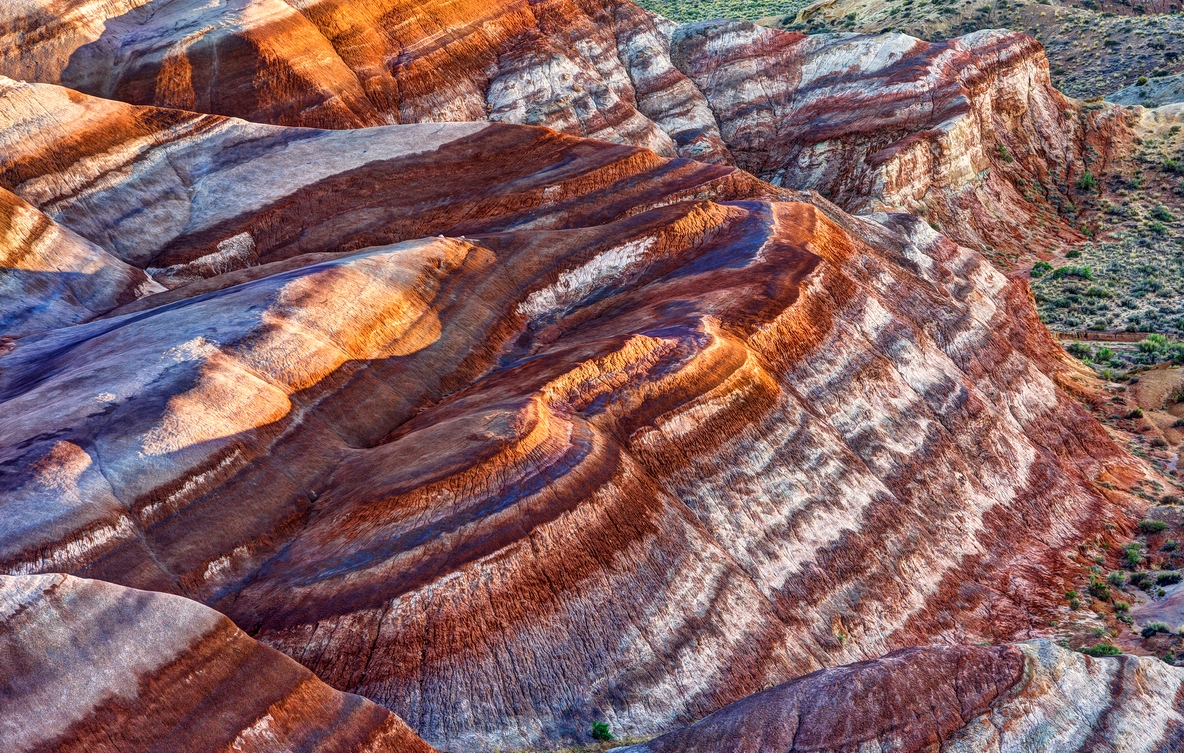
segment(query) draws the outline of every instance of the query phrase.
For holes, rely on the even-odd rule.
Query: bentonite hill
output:
[[[1061,211],[1081,183],[1119,168],[1142,141],[1137,109],[1064,97],[1053,85],[1042,46],[1025,34],[991,29],[932,43],[902,34],[802,33],[725,20],[677,24],[622,0],[9,0],[0,4],[0,751],[486,751],[634,745],[638,751],[1035,752],[1184,751],[1184,671],[1158,658],[1169,629],[1132,632],[1121,558],[1175,556],[1148,507],[1179,481],[1106,416],[1120,400],[1112,385],[1068,355],[1041,322],[1023,264],[1092,232]],[[1153,529],[1159,555],[1132,539]]]

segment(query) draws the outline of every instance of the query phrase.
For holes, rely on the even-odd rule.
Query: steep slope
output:
[[[140,270],[126,264],[54,222],[14,194],[0,188],[0,338],[20,336],[32,332],[86,321],[140,296],[162,291],[162,287]]]
[[[1082,541],[1115,540],[1132,522],[1121,487],[1144,472],[1058,384],[1069,368],[1034,316],[1028,289],[908,215],[855,219],[822,200],[807,204],[742,172],[520,126],[472,124],[390,126],[356,133],[284,128],[100,101],[53,87],[6,83],[0,184],[122,259],[196,281],[114,310],[103,319],[16,339],[0,359],[0,567],[7,573],[72,572],[129,586],[179,593],[212,605],[334,686],[385,704],[434,745],[483,749],[576,741],[602,715],[630,734],[654,734],[801,673],[928,640],[1005,640],[1043,631],[1082,568],[1073,557]]]
[[[1121,750],[1133,753],[1168,753],[1184,746],[1184,705],[1179,692],[1184,680],[1184,671],[1154,659],[1129,656],[1092,659],[1042,640],[1028,643],[995,647],[927,647],[902,650],[877,660],[816,673],[743,699],[686,728],[638,746],[622,749],[623,753],[737,753],[776,750],[785,752],[879,750],[901,753],[1023,753],[1052,750],[1079,753],[1100,750]]]
[[[134,753],[141,751],[233,751],[237,753],[304,751],[311,753],[431,753],[431,749],[399,719],[366,699],[334,691],[292,660],[252,640],[221,614],[180,597],[133,590],[101,582],[60,575],[0,577],[0,699],[0,747],[13,753],[53,752]]]
[[[1125,122],[1109,106],[1081,107],[1052,88],[1042,48],[1028,36],[991,31],[933,45],[905,35],[802,35],[739,22],[710,22],[677,26],[624,0],[502,0],[491,2],[316,0],[256,0],[210,6],[191,0],[107,3],[22,1],[0,12],[0,75],[67,86],[121,100],[225,114],[265,123],[351,128],[362,124],[489,120],[536,125],[708,162],[736,164],[764,179],[799,189],[817,189],[848,211],[922,211],[946,233],[1005,264],[1083,237],[1060,209],[1074,202],[1072,187],[1086,171],[1100,172],[1129,135]]]

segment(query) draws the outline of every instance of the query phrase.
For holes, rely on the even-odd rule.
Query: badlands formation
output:
[[[1085,550],[1116,552],[1140,515],[1130,485],[1151,473],[1091,416],[1089,383],[1038,322],[1028,286],[987,261],[1077,233],[1043,204],[1084,169],[1101,170],[1131,137],[1123,109],[1082,106],[1053,90],[1040,48],[1025,36],[993,31],[934,45],[900,35],[810,37],[726,21],[678,27],[624,2],[116,2],[18,0],[0,8],[0,547],[0,665],[21,669],[0,677],[0,736],[11,750],[475,750],[553,748],[586,741],[594,721],[662,750],[825,750],[936,750],[1031,750],[1051,739],[1063,750],[1173,750],[1179,744],[1178,673],[1153,659],[1087,658],[1042,642],[978,647],[1044,636],[1085,574]]]

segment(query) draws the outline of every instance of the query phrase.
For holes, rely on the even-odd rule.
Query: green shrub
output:
[[[1075,341],[1068,344],[1065,349],[1072,356],[1081,360],[1089,359],[1091,354],[1091,349],[1088,344]]]
[[[999,143],[997,149],[998,155],[1000,159],[1007,163],[1011,163],[1014,162],[1014,158],[1005,144]]]
[[[1137,86],[1145,86],[1148,82],[1148,78],[1145,76],[1140,76],[1137,80]]]
[[[1132,575],[1130,580],[1131,584],[1141,589],[1146,590],[1153,586],[1153,580],[1150,574],[1145,572],[1139,572]]]
[[[1156,534],[1162,532],[1168,528],[1167,524],[1163,521],[1157,520],[1145,519],[1139,522],[1138,527],[1139,531],[1144,534]]]
[[[1089,266],[1070,265],[1066,265],[1053,270],[1051,277],[1058,280],[1070,277],[1087,280],[1094,280],[1092,270]]]
[[[1107,582],[1111,585],[1120,589],[1126,586],[1129,580],[1127,574],[1121,571],[1111,571],[1107,577]]]
[[[1116,656],[1122,653],[1119,648],[1109,643],[1097,643],[1092,647],[1079,649],[1080,652],[1086,655],[1094,657],[1101,657]]]
[[[1035,263],[1031,271],[1032,277],[1038,278],[1042,276],[1053,269],[1052,265],[1045,261],[1040,261]]]
[[[592,724],[590,731],[591,736],[596,740],[605,741],[610,741],[614,739],[610,726],[606,722],[598,721]]]
[[[1180,583],[1182,579],[1181,573],[1178,571],[1164,571],[1157,574],[1156,579],[1156,583],[1161,586],[1166,585],[1171,585]]]
[[[1158,205],[1150,211],[1150,216],[1154,219],[1166,222],[1172,222],[1176,220],[1176,217],[1169,212],[1164,206]]]
[[[1141,635],[1145,638],[1149,638],[1159,633],[1170,633],[1170,629],[1167,624],[1159,621],[1153,621],[1144,626],[1141,631]]]
[[[1137,407],[1130,411],[1126,414],[1126,418],[1131,419],[1142,419],[1144,416],[1142,409]]]
[[[1065,255],[1066,258],[1073,259],[1082,257],[1082,252],[1078,249],[1070,249]]]
[[[1123,546],[1123,560],[1126,565],[1131,568],[1137,567],[1143,560],[1142,550],[1139,544],[1134,543]],[[1131,577],[1130,583],[1140,585],[1135,581],[1140,574]]]
[[[1089,585],[1088,589],[1091,596],[1102,601],[1108,601],[1110,598],[1110,591],[1105,582],[1096,578],[1092,578]]]
[[[1097,189],[1097,181],[1091,172],[1087,171],[1079,178],[1076,185],[1079,189],[1087,191],[1092,191]]]
[[[1129,603],[1120,599],[1119,601],[1114,602],[1113,607],[1116,613],[1121,613],[1129,611],[1130,607]]]
[[[1168,552],[1175,552],[1178,548],[1178,542],[1174,540],[1170,539],[1165,542],[1161,548],[1161,551]]]

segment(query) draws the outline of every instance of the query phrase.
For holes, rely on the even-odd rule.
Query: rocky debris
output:
[[[895,652],[880,659],[817,672],[748,697],[730,705],[685,728],[633,747],[620,749],[622,753],[752,752],[778,750],[787,752],[877,750],[905,753],[1029,753],[1052,750],[1081,752],[1114,749],[1142,753],[1165,753],[1184,746],[1184,703],[1179,694],[1184,672],[1150,657],[1123,656],[1093,659],[1042,640],[1005,646],[918,647]]]
[[[8,573],[68,572],[209,603],[334,686],[385,704],[436,746],[479,749],[549,745],[584,739],[591,721],[607,716],[625,734],[654,735],[770,685],[818,669],[926,641],[1012,640],[1045,629],[1082,566],[1067,558],[1084,539],[1110,540],[1132,525],[1124,485],[1144,472],[1058,384],[1069,366],[1036,319],[1027,287],[907,214],[852,217],[826,201],[770,186],[733,167],[666,159],[641,149],[504,124],[421,124],[329,133],[98,101],[57,87],[8,83],[0,94],[0,184],[112,254],[155,270],[196,262],[193,282],[119,307],[100,319],[16,339],[0,357],[1,568]]]
[[[1154,108],[1171,104],[1184,102],[1184,74],[1150,78],[1145,77],[1134,84],[1123,88],[1107,96],[1106,101],[1129,106],[1141,106]]]
[[[333,690],[291,659],[251,639],[227,618],[206,607],[180,597],[125,588],[108,583],[58,574],[14,577],[0,574],[0,706],[0,747],[12,753],[132,753],[163,750],[250,753],[301,751],[320,753],[429,753],[433,750],[396,717],[367,699]]]

